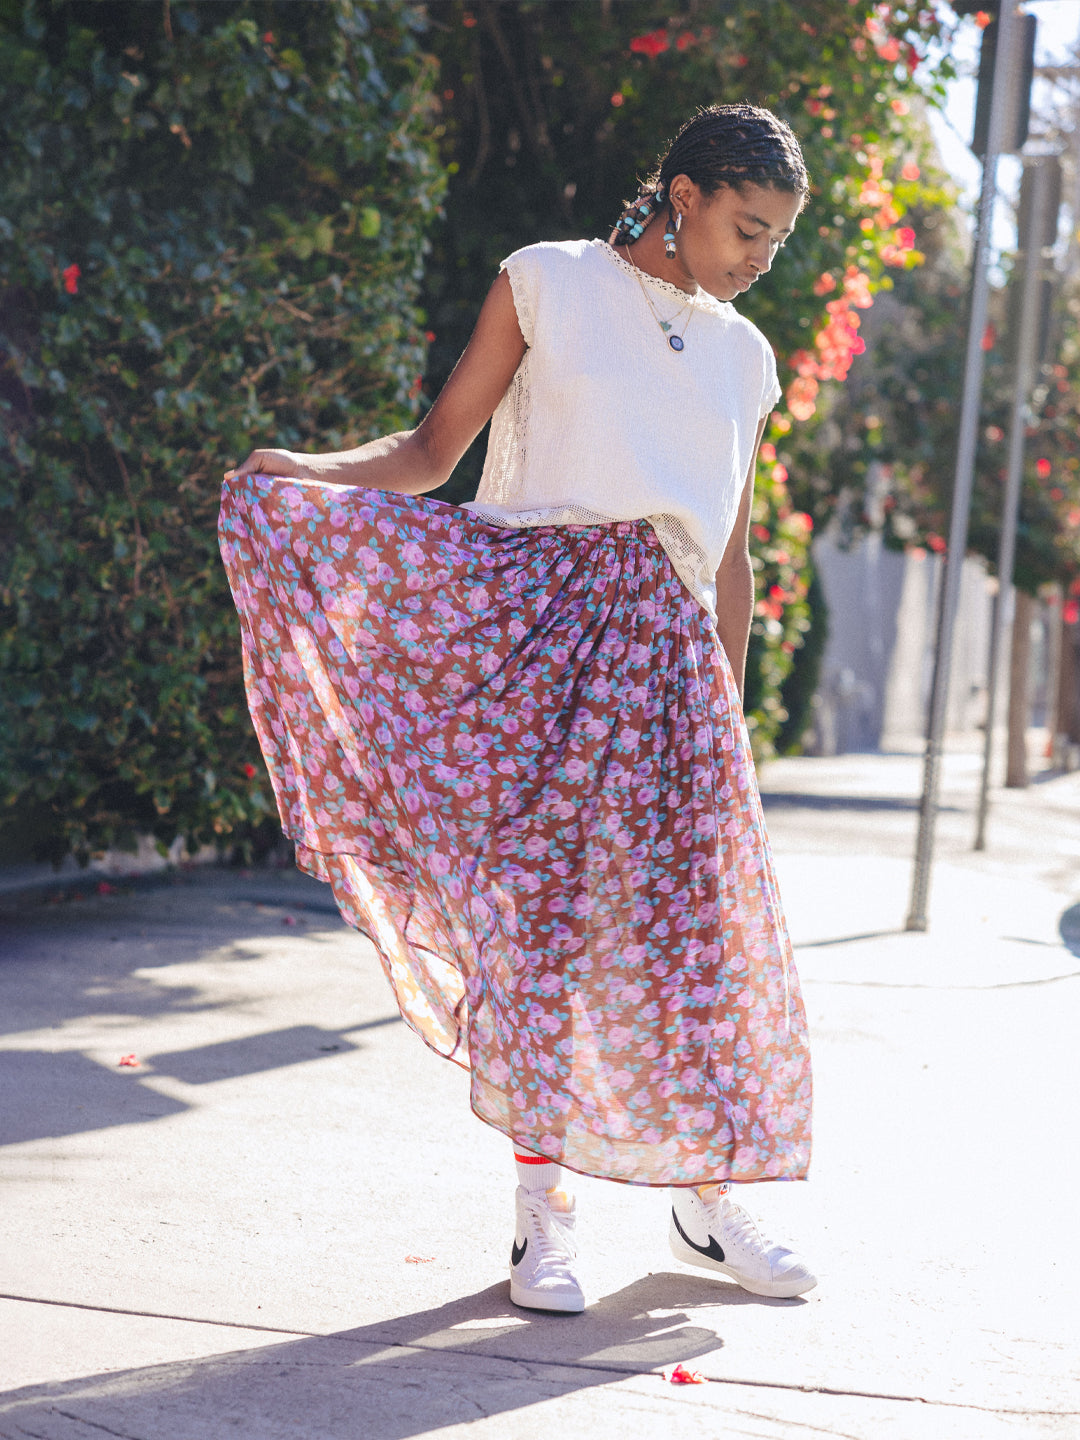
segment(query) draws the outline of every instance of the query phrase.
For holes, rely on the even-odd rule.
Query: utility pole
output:
[[[1014,390],[998,558],[998,595],[993,615],[988,666],[988,687],[983,759],[974,850],[985,850],[999,665],[1003,637],[1012,633],[1015,592],[1012,582],[1021,491],[1026,430],[1030,415],[1030,402],[1035,375],[1043,309],[1042,301],[1044,252],[1056,239],[1058,209],[1060,202],[1060,171],[1056,157],[1031,158],[1025,165],[1026,196],[1022,194],[1021,213],[1025,222],[1020,241],[1025,256],[1019,314],[1019,334],[1016,348]]]
[[[1004,142],[1009,98],[1007,80],[1014,72],[1021,20],[1011,0],[1003,0],[997,21],[993,65],[997,80],[990,98],[981,190],[974,241],[970,311],[948,547],[943,578],[924,765],[924,773],[910,906],[905,928],[910,931],[927,930],[927,906],[940,782],[941,755],[945,724],[954,631],[967,538],[976,451],[983,372],[982,341],[988,318],[988,270],[994,205],[997,194],[997,164]]]

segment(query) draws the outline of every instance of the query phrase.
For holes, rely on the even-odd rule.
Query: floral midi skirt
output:
[[[679,579],[647,521],[509,530],[425,497],[250,476],[225,483],[220,522],[221,549],[240,617],[248,700],[285,828],[304,870],[330,884],[344,919],[374,942],[403,1018],[434,1051],[469,1068],[474,1113],[522,1146],[587,1174],[650,1185],[805,1177],[809,1158],[811,1083],[804,1011],[776,886],[739,699],[716,629]]]

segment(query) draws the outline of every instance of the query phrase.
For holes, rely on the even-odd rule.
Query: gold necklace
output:
[[[644,297],[656,322],[666,337],[669,347],[676,352],[681,352],[684,348],[684,339],[696,309],[698,291],[693,295],[670,320],[664,320],[658,313],[642,277],[642,272],[633,258],[632,251],[627,246],[627,255],[634,270]],[[671,334],[673,325],[689,304],[690,312],[681,334]]]

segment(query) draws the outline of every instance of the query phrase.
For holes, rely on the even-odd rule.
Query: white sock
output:
[[[528,1191],[542,1190],[549,1191],[559,1187],[561,1179],[561,1167],[557,1164],[525,1150],[515,1144],[514,1153],[519,1184]]]

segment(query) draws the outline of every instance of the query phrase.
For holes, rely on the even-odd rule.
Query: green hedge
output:
[[[416,300],[428,235],[444,191],[430,111],[435,64],[425,51],[423,9],[389,0],[325,0],[321,3],[0,3],[0,797],[0,857],[47,858],[128,843],[137,831],[196,843],[277,833],[270,792],[243,701],[236,620],[216,550],[215,523],[221,472],[256,443],[337,449],[413,422],[426,347]]]

